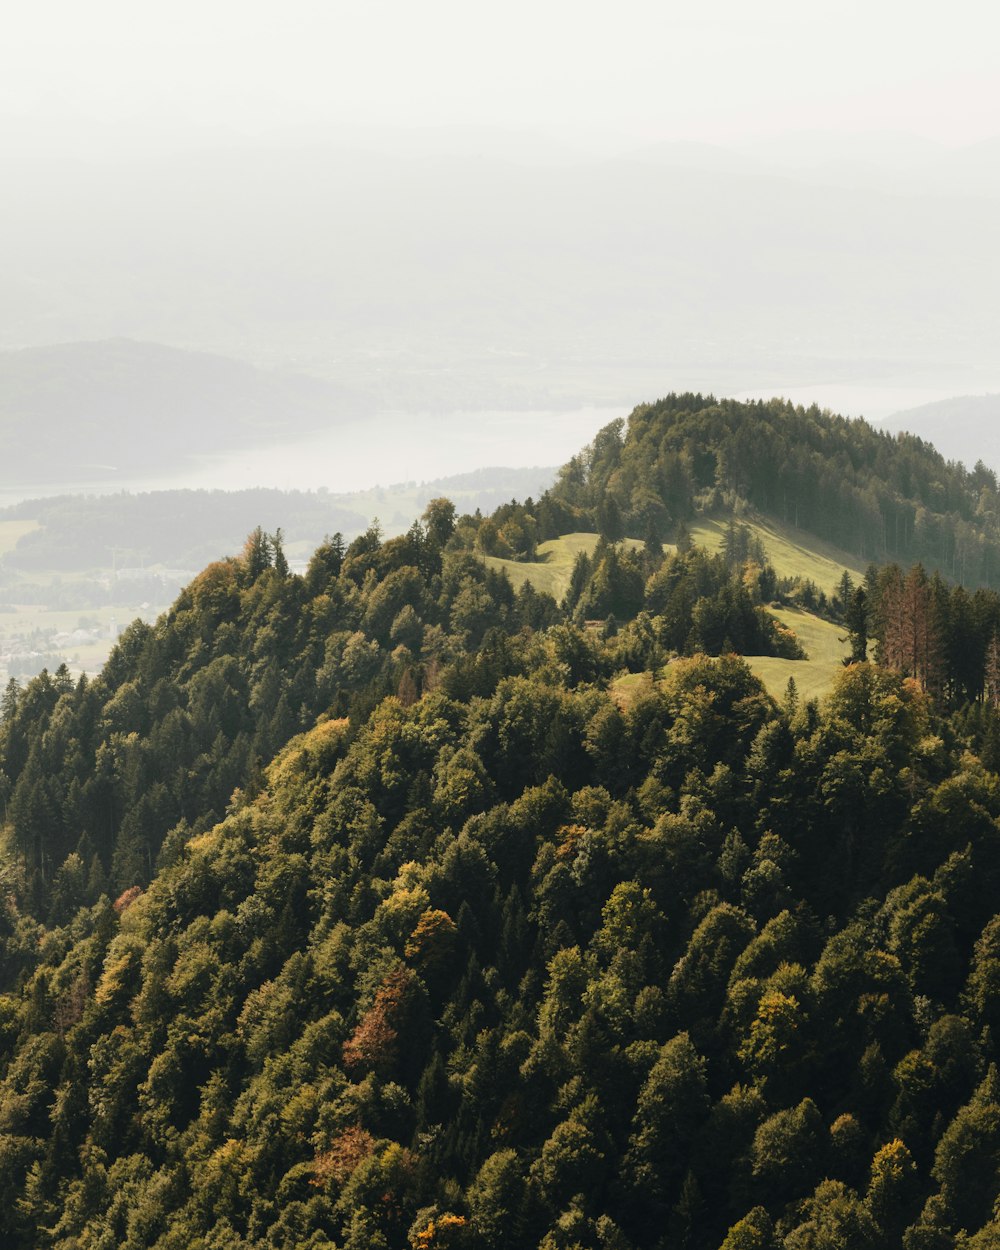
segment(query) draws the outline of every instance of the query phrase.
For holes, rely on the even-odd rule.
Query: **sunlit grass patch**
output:
[[[852,555],[819,538],[772,519],[761,520],[738,520],[737,524],[745,524],[761,541],[768,559],[780,578],[799,577],[810,580],[829,595],[835,590],[846,568],[856,580],[864,575],[864,566]],[[713,551],[721,549],[728,523],[726,519],[701,518],[691,528],[692,539],[697,544]]]
[[[21,538],[30,533],[40,528],[39,521],[30,519],[13,519],[0,522],[0,556],[8,553],[14,549]]]
[[[483,557],[488,567],[505,569],[516,590],[528,580],[537,590],[549,593],[560,603],[569,587],[574,564],[580,552],[593,553],[599,541],[599,535],[592,533],[574,532],[538,545],[536,562],[528,563],[494,557]],[[626,547],[641,548],[643,544],[635,540],[626,539]]]

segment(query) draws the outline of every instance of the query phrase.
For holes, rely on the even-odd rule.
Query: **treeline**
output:
[[[872,659],[916,681],[942,705],[957,710],[984,703],[1000,707],[1000,593],[982,588],[970,593],[964,586],[947,583],[937,572],[931,575],[919,563],[906,571],[894,564],[881,567],[872,566],[858,585],[845,572],[835,599],[844,621],[849,654],[844,662]]]
[[[744,403],[695,394],[671,395],[655,403],[637,407],[627,421],[615,420],[562,469],[557,484],[537,502],[507,506],[492,517],[487,531],[486,552],[529,559],[536,543],[575,530],[598,530],[608,538],[666,539],[698,512],[731,511],[747,505],[829,541],[867,561],[920,562],[966,584],[1000,587],[1000,497],[995,474],[979,462],[972,471],[945,459],[920,437],[877,430],[863,420],[851,420],[777,400]]]

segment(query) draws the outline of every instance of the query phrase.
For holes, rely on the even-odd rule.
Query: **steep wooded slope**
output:
[[[279,543],[257,531],[239,559],[209,566],[156,626],[131,628],[98,681],[73,683],[62,672],[7,691],[0,741],[7,817],[0,930],[0,1228],[11,1247],[245,1250],[475,1247],[609,1250],[836,1247],[982,1250],[995,1243],[1000,1137],[996,986],[1000,975],[1000,716],[988,669],[939,685],[930,666],[911,676],[868,662],[846,667],[825,705],[769,698],[739,655],[676,654],[739,632],[787,645],[761,605],[778,580],[749,548],[736,558],[603,541],[565,611],[526,582],[520,589],[460,547],[485,523],[436,502],[407,536],[325,543],[302,578],[289,573]],[[889,569],[868,581],[877,629],[882,601],[946,612],[955,650],[959,622],[995,637],[1000,598]],[[633,607],[600,630],[573,623],[572,614],[612,603]],[[494,538],[526,529],[528,506],[492,517]],[[615,696],[622,671],[637,677],[628,700]],[[866,620],[856,619],[851,646],[867,645]],[[611,486],[595,506],[613,524]],[[891,633],[877,641],[904,670]]]

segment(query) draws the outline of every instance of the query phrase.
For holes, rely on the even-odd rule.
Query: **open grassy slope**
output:
[[[743,521],[760,539],[770,562],[780,577],[807,577],[829,595],[834,590],[846,568],[856,579],[864,575],[865,567],[856,558],[822,539],[770,518]],[[701,518],[691,528],[692,538],[697,544],[714,551],[721,548],[727,524],[726,520]]]
[[[537,590],[547,592],[560,602],[568,589],[574,563],[581,550],[591,554],[598,543],[598,534],[576,532],[540,544],[537,549],[538,561],[528,563],[494,557],[483,557],[489,567],[505,569],[516,589],[529,580]],[[635,548],[643,546],[638,540],[626,539],[626,545]]]
[[[750,667],[773,696],[780,697],[786,689],[789,677],[793,677],[800,697],[806,699],[823,697],[828,691],[848,652],[847,644],[839,640],[845,635],[841,627],[804,611],[793,609],[769,609],[782,623],[793,630],[807,653],[807,660],[791,660],[770,656],[746,657]]]
[[[794,677],[801,698],[823,697],[828,691],[846,653],[842,628],[802,610],[773,608],[774,615],[795,632],[809,658],[798,661],[766,656],[746,657],[753,671],[776,698],[784,693],[789,677]],[[824,541],[769,519],[746,522],[763,544],[768,557],[779,576],[806,576],[828,594],[833,592],[846,567],[855,577],[863,576],[864,569],[853,557]],[[484,557],[490,567],[506,569],[516,589],[526,581],[560,601],[568,588],[573,565],[579,551],[593,552],[599,538],[595,534],[577,532],[540,544],[537,562],[527,563],[493,557]],[[711,550],[721,547],[727,521],[702,518],[691,529],[693,541]],[[642,680],[649,680],[648,675],[629,675],[616,684],[616,694],[623,700],[633,697]],[[626,540],[634,548],[642,545],[635,540]]]
[[[790,677],[794,678],[799,697],[803,699],[823,698],[830,691],[835,676],[842,668],[847,649],[841,641],[842,631],[838,626],[804,611],[793,609],[771,609],[774,615],[795,632],[807,653],[806,660],[791,660],[766,656],[745,656],[747,663],[773,697],[779,699],[784,695]],[[653,683],[653,674],[647,673],[623,673],[613,682],[612,691],[620,706],[627,706]]]
[[[864,574],[864,567],[855,557],[820,539],[770,518],[742,522],[759,537],[771,563],[780,577],[802,576],[809,579],[828,594],[833,592],[846,568],[856,579]],[[568,588],[573,565],[579,551],[593,552],[598,540],[597,534],[576,532],[539,544],[537,562],[527,563],[495,557],[484,557],[489,567],[505,568],[516,589],[528,580],[539,590],[551,593],[559,602]],[[690,529],[694,543],[713,551],[721,548],[727,524],[725,519],[700,518]],[[641,547],[641,542],[626,539],[628,546]]]

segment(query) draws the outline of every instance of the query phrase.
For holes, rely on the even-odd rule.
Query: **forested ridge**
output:
[[[566,464],[539,517],[545,538],[560,530],[561,508],[575,509],[642,539],[652,530],[665,539],[670,528],[704,509],[753,507],[830,541],[865,560],[920,562],[968,585],[1000,586],[1000,500],[995,473],[980,462],[971,470],[943,458],[929,443],[911,434],[895,434],[812,407],[807,410],[782,400],[743,402],[693,394],[674,395],[636,408],[628,418],[607,425],[589,448]]]
[[[1000,598],[921,568],[874,564],[821,605],[844,629],[845,668],[823,703],[768,696],[737,652],[794,656],[802,649],[767,609],[805,589],[779,580],[747,532],[734,523],[715,556],[687,543],[675,477],[714,455],[712,491],[726,491],[720,447],[688,430],[674,461],[671,440],[685,402],[708,422],[701,397],[670,398],[641,496],[636,448],[654,436],[653,405],[605,432],[543,498],[464,518],[439,499],[403,537],[329,538],[301,577],[289,572],[280,537],[255,530],[240,556],[208,566],[155,625],[129,627],[99,678],[74,681],[65,670],[6,688],[0,734],[4,831],[0,955],[0,1231],[10,1247],[419,1248],[778,1250],[829,1247],[982,1250],[1000,1243],[1000,1090],[995,1032],[1000,1026],[1000,643]],[[477,553],[497,547],[523,556],[549,525],[566,534],[590,519],[602,536],[561,603],[486,566]],[[850,441],[836,419],[799,412],[799,421]]]

